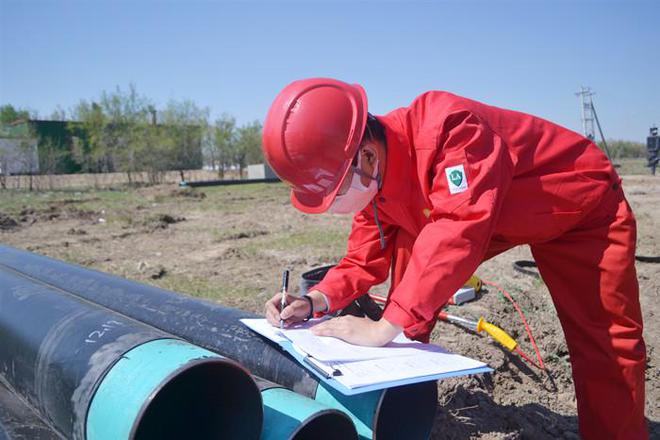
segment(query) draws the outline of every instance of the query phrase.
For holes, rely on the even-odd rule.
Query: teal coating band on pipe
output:
[[[374,419],[385,390],[378,390],[351,396],[345,396],[338,391],[320,384],[316,393],[315,400],[332,408],[338,409],[347,414],[351,419],[356,427],[360,440],[371,440],[373,436]]]
[[[261,392],[264,409],[264,424],[261,436],[261,440],[276,440],[289,439],[293,433],[297,430],[301,423],[314,413],[320,411],[327,410],[328,407],[283,388],[271,388]]]
[[[150,403],[165,381],[179,369],[192,362],[211,358],[226,359],[216,354],[178,339],[159,339],[150,341],[136,347],[124,354],[121,358],[107,373],[95,393],[87,415],[86,430],[87,440],[129,440],[134,433],[135,426],[146,404]]]
[[[326,438],[330,435],[334,438],[356,438],[355,428],[346,414],[341,413],[336,410],[309,398],[283,388],[270,388],[261,392],[264,408],[264,423],[261,432],[261,440],[282,440],[298,438],[298,433],[303,438]],[[312,426],[316,422],[318,426]],[[325,422],[320,421],[325,418]]]

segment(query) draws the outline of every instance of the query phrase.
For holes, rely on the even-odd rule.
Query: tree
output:
[[[152,107],[151,102],[137,92],[135,86],[131,84],[126,92],[119,87],[111,92],[103,91],[98,102],[81,101],[74,109],[73,115],[79,122],[69,123],[69,130],[74,136],[74,157],[85,172],[106,172],[119,171],[126,172],[130,184],[134,172],[142,170],[144,165],[141,161],[147,138],[152,142],[153,138],[150,126],[149,111]]]
[[[239,168],[241,177],[243,176],[243,171],[248,164],[263,163],[262,142],[262,124],[258,121],[254,121],[242,126],[237,130],[236,135],[235,162]]]
[[[69,154],[67,151],[63,150],[57,142],[50,138],[42,138],[39,142],[39,170],[40,174],[50,175],[55,173],[58,165],[61,160]]]
[[[209,109],[205,107],[200,107],[190,100],[170,101],[162,112],[159,120],[161,127],[169,143],[170,149],[171,169],[178,169],[181,174],[181,179],[185,181],[184,170],[201,168],[203,163],[202,150],[202,141],[208,130]]]
[[[72,135],[73,141],[72,150],[74,160],[80,165],[83,172],[90,173],[105,172],[109,171],[109,155],[106,139],[108,120],[101,107],[98,103],[81,100],[76,106],[73,111],[73,115],[77,122],[70,122],[66,125],[68,130]]]
[[[237,128],[235,118],[225,113],[211,125],[209,121],[209,108],[196,105],[192,100],[170,101],[159,114],[150,99],[138,93],[132,83],[126,90],[118,87],[111,91],[103,91],[98,99],[93,101],[82,100],[67,114],[59,105],[51,115],[52,120],[66,121],[67,133],[64,141],[71,141],[71,152],[59,150],[55,144],[59,140],[50,135],[51,145],[40,141],[41,172],[48,174],[56,172],[57,164],[69,153],[82,172],[97,173],[120,171],[126,173],[130,184],[134,179],[134,172],[148,171],[150,183],[158,183],[163,171],[177,169],[184,180],[184,170],[202,168],[206,158],[222,178],[227,169],[237,166],[242,174],[247,165],[264,161],[261,150],[261,122],[255,121]],[[7,104],[0,107],[0,122],[6,123],[30,118],[30,112]]]
[[[103,91],[100,103],[103,113],[107,118],[107,123],[105,127],[106,137],[106,146],[113,168],[126,173],[128,178],[129,184],[133,182],[132,173],[142,170],[142,164],[139,163],[138,158],[143,156],[141,149],[144,148],[143,136],[145,126],[149,124],[149,110],[151,103],[147,98],[139,94],[132,83],[126,93],[118,86],[113,93]]]
[[[22,172],[28,175],[29,186],[29,190],[32,191],[34,187],[33,182],[34,181],[33,176],[38,171],[39,165],[37,150],[37,143],[36,138],[24,138],[19,141],[17,152],[17,158],[22,167]]]
[[[57,121],[66,121],[67,117],[66,112],[63,108],[58,105],[57,105],[55,109],[51,114],[49,118],[50,120]]]
[[[10,124],[17,121],[22,119],[27,121],[30,117],[30,113],[28,110],[15,108],[12,104],[6,104],[1,106],[0,107],[0,124]]]
[[[7,184],[7,177],[9,174],[9,169],[8,171],[9,166],[10,156],[9,152],[0,144],[0,186],[3,190],[7,188],[6,182]]]
[[[215,168],[215,163],[217,160],[218,168],[218,173],[220,178],[224,178],[224,171],[232,166],[235,155],[236,143],[236,121],[231,115],[223,114],[220,118],[215,121],[212,132],[212,164]]]

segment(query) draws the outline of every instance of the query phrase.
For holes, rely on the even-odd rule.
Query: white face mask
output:
[[[374,167],[374,175],[372,175],[368,186],[364,186],[361,181],[361,175],[360,177],[362,155],[360,154],[358,158],[358,163],[357,167],[353,167],[353,174],[349,190],[344,195],[337,195],[328,212],[339,214],[345,214],[357,212],[365,208],[378,192],[378,160],[376,160]]]

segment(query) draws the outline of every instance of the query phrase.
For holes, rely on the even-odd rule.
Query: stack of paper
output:
[[[447,377],[492,371],[486,364],[472,359],[451,353],[436,345],[421,343],[407,339],[402,335],[383,347],[368,347],[352,345],[336,338],[316,336],[309,330],[321,320],[312,320],[306,323],[282,330],[272,326],[264,319],[242,319],[243,323],[254,331],[277,343],[290,352],[309,369],[328,383],[343,392],[342,388],[353,390],[367,386],[370,390]],[[343,385],[337,387],[334,382]]]

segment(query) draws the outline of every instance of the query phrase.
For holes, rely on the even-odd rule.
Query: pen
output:
[[[326,379],[330,379],[334,377],[341,376],[343,375],[341,371],[335,368],[332,368],[332,374],[330,374],[311,361],[311,356],[307,355],[302,359],[312,370],[316,372],[324,378]]]
[[[284,270],[283,275],[282,281],[282,285],[281,294],[282,292],[280,307],[280,315],[282,311],[283,311],[287,304],[286,299],[288,289],[289,279],[289,270]],[[280,329],[282,329],[284,324],[283,319],[280,319]]]

